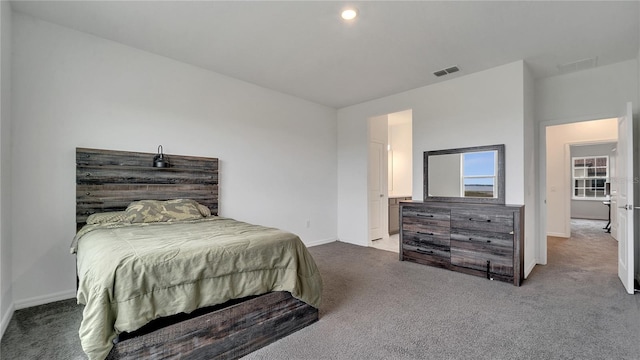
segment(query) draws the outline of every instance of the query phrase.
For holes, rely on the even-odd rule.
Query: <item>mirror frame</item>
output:
[[[423,197],[425,202],[452,202],[473,203],[496,204],[505,204],[505,144],[481,146],[462,148],[457,148],[444,150],[428,151],[424,151],[424,162]],[[428,156],[476,152],[481,152],[483,151],[497,151],[497,179],[498,193],[496,198],[464,197],[455,197],[429,196],[428,187]]]

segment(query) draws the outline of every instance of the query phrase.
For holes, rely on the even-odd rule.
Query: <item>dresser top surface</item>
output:
[[[524,205],[506,204],[505,205],[499,204],[490,204],[472,203],[464,202],[466,203],[446,202],[431,201],[411,200],[404,201],[400,201],[400,205],[421,205],[433,207],[452,209],[465,209],[480,208],[485,209],[489,208],[502,209],[507,208],[514,209],[519,209],[524,208]]]

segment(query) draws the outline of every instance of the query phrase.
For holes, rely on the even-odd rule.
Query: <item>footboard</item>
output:
[[[176,359],[180,358],[199,359],[236,359],[278,340],[318,320],[318,309],[292,297],[289,292],[272,292],[233,304],[206,314],[189,319],[125,340],[117,342],[106,359]]]

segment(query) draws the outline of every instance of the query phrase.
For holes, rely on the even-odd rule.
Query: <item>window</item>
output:
[[[485,152],[478,152],[464,153],[462,159],[463,189],[462,193],[466,197],[480,197],[493,198],[497,197],[496,174],[496,163],[497,151],[487,151]]]
[[[573,199],[586,200],[606,200],[605,185],[609,180],[609,156],[591,156],[589,157],[573,157],[572,160]]]

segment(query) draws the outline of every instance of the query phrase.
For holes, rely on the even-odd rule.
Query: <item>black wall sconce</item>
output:
[[[162,168],[169,167],[169,163],[167,159],[164,157],[162,144],[161,146],[160,144],[158,147],[158,153],[154,156],[153,163],[153,167],[160,168]]]

